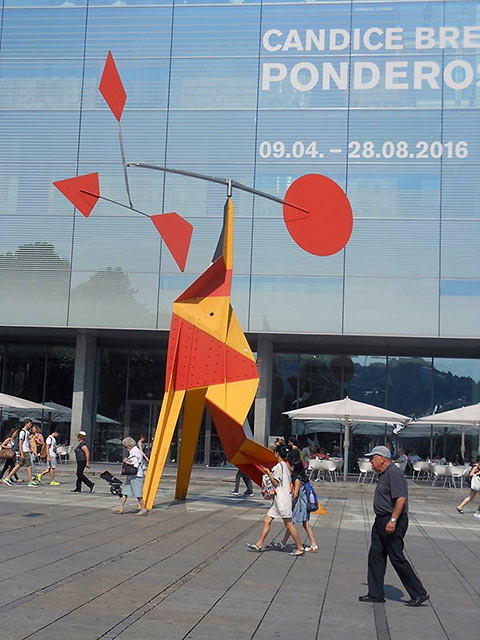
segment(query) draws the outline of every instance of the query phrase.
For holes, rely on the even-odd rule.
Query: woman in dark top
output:
[[[92,493],[95,485],[84,474],[85,467],[90,468],[90,455],[86,439],[86,434],[84,431],[80,431],[77,436],[78,444],[74,450],[77,463],[77,469],[76,473],[77,477],[76,484],[76,488],[71,492],[81,492],[82,481],[89,489],[90,493]]]

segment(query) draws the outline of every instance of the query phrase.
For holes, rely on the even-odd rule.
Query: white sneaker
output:
[[[480,512],[475,512],[473,515],[473,517],[478,518],[476,519],[480,519]]]

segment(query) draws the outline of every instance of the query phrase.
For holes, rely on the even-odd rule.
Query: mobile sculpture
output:
[[[191,224],[175,212],[151,215],[134,208],[130,194],[128,168],[133,167],[175,173],[224,185],[227,191],[222,232],[211,264],[174,302],[168,345],[165,390],[144,486],[144,499],[148,509],[153,505],[180,412],[184,407],[175,496],[178,500],[186,498],[204,407],[208,406],[226,457],[256,483],[261,484],[261,466],[272,467],[277,461],[270,450],[246,436],[244,425],[256,394],[259,376],[255,359],[230,302],[233,266],[234,214],[232,195],[234,189],[240,189],[282,204],[284,221],[291,236],[300,247],[314,255],[327,256],[340,251],[349,240],[353,223],[351,207],[345,194],[335,182],[325,176],[313,174],[303,176],[291,183],[284,200],[226,178],[217,178],[196,173],[149,164],[126,162],[121,125],[121,120],[127,96],[111,52],[109,51],[99,86],[99,90],[118,122],[119,143],[128,205],[100,195],[99,173],[92,173],[54,182],[55,186],[87,219],[100,198],[150,218],[182,272],[185,268],[193,229]]]

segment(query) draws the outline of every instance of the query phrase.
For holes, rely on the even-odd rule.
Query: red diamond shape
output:
[[[172,213],[152,215],[151,219],[171,253],[174,259],[182,272],[184,271],[193,230],[193,226],[178,214]]]
[[[99,199],[99,180],[98,173],[92,173],[76,177],[59,181],[53,183],[56,188],[87,218]]]
[[[127,96],[111,52],[109,50],[99,86],[99,90],[108,105],[118,121],[120,121]]]

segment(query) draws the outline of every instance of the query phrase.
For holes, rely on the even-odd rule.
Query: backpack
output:
[[[262,482],[261,491],[262,495],[265,500],[272,500],[275,496],[275,488],[270,478],[266,473],[262,477]]]
[[[311,483],[307,481],[304,485],[306,495],[307,499],[307,512],[313,512],[317,510],[319,506],[318,499],[315,491]]]

